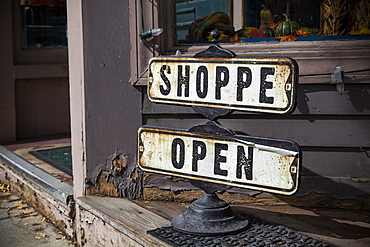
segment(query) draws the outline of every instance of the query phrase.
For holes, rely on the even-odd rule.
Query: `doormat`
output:
[[[71,146],[66,146],[68,147],[64,147],[49,149],[34,151],[33,151],[28,152],[37,158],[49,164],[58,169],[71,176],[72,176],[72,163]]]
[[[295,246],[310,247],[308,246],[317,247],[334,247],[334,245],[306,236],[296,231],[281,225],[270,223],[249,215],[244,215],[242,216],[247,217],[250,223],[247,229],[241,232],[234,234],[219,236],[201,236],[192,234],[182,233],[173,229],[172,227],[163,227],[148,231],[148,233],[174,247],[189,247],[208,246],[227,247],[231,246],[236,247],[259,246],[263,247],[268,246],[284,246],[288,247]]]

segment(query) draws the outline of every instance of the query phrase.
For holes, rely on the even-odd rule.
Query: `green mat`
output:
[[[66,146],[68,147],[65,147],[49,149],[34,151],[30,151],[29,153],[33,155],[37,158],[49,164],[62,171],[71,176],[72,176],[72,163],[71,146]]]

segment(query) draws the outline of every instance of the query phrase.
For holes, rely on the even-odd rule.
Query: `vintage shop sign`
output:
[[[149,72],[148,95],[151,101],[161,103],[189,105],[222,108],[247,111],[283,114],[291,112],[295,105],[295,97],[297,85],[298,67],[295,61],[289,58],[244,58],[240,57],[232,58],[203,58],[181,57],[155,57],[150,60],[149,65]]]
[[[290,195],[296,192],[298,185],[299,163],[299,148],[294,142],[288,141],[237,135],[233,136],[221,136],[206,134],[193,133],[185,130],[160,128],[156,127],[145,126],[138,129],[138,164],[145,171],[188,178],[240,187]]]

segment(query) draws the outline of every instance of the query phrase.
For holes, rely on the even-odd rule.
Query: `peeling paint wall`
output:
[[[118,197],[137,198],[137,199],[142,198],[142,174],[144,173],[134,166],[129,167],[128,162],[128,155],[118,154],[112,161],[110,166],[97,167],[95,172],[91,175],[93,179],[86,179],[86,195],[101,195]]]
[[[102,1],[91,4],[86,4],[82,1],[84,68],[83,74],[84,78],[83,91],[85,98],[83,103],[84,132],[84,142],[86,170],[86,177],[82,178],[86,183],[87,194],[93,194],[98,193],[106,195],[136,198],[141,197],[141,183],[140,174],[135,171],[136,165],[136,132],[141,124],[141,88],[135,88],[130,83],[130,58],[129,6],[128,1]],[[78,81],[71,81],[71,87],[80,86]],[[78,128],[82,127],[76,123]]]

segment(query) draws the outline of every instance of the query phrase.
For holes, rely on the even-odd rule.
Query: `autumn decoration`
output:
[[[322,35],[341,35],[345,33],[345,21],[348,16],[349,12],[349,5],[347,4],[347,0],[324,0],[321,6],[320,15],[320,26],[322,31]]]
[[[285,20],[280,23],[276,28],[276,35],[279,36],[284,36],[295,35],[298,30],[300,29],[300,25],[297,22],[293,21],[290,20],[287,14],[282,14],[285,16]]]
[[[262,5],[263,8],[260,13],[260,28],[258,29],[264,29],[274,25],[274,24],[271,11],[266,8],[266,6]]]
[[[360,0],[355,4],[351,13],[351,18],[352,26],[351,31],[347,34],[352,35],[369,35],[370,33],[370,0]]]
[[[239,38],[250,38],[251,36],[251,34],[252,32],[257,30],[257,28],[253,27],[246,27],[248,28],[244,28],[237,31],[235,32],[237,33]]]
[[[293,10],[292,3],[288,0],[285,9],[281,8],[277,9],[268,1],[265,5],[261,5],[262,8],[259,13],[260,21],[259,28],[253,27],[244,27],[236,31],[231,32],[220,30],[220,41],[234,43],[241,43],[243,39],[254,38],[264,38],[273,37],[280,41],[296,41],[297,37],[314,36],[354,35],[370,35],[370,0],[323,0],[315,7],[320,7],[320,16],[310,18],[316,18],[317,24],[314,25],[307,20],[307,14],[305,17],[306,19],[302,18],[297,11],[297,9]],[[283,15],[285,19],[276,23],[274,21],[274,16],[279,16]],[[210,41],[213,38],[209,36],[207,37]],[[219,18],[211,21],[219,21]],[[271,6],[271,10],[266,6]],[[298,5],[294,5],[296,9]],[[282,13],[278,11],[285,11]],[[289,15],[293,17],[291,19]]]
[[[294,41],[298,39],[294,36],[292,35],[286,35],[288,36],[284,36],[276,37],[276,39],[278,39],[280,41]]]
[[[296,36],[309,36],[311,32],[306,29],[300,28],[302,29],[297,30],[296,32]]]

